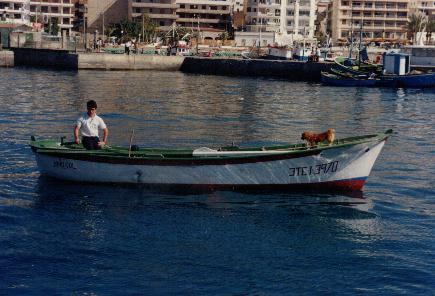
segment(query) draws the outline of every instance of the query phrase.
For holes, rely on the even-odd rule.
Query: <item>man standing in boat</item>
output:
[[[93,100],[87,101],[87,113],[82,116],[78,119],[75,127],[74,132],[75,143],[78,144],[80,143],[79,138],[79,130],[82,137],[82,144],[87,150],[91,150],[100,149],[106,144],[108,135],[108,129],[102,118],[96,114],[97,106],[96,102]],[[98,129],[102,129],[104,133],[103,136],[103,141],[100,141],[98,135]]]

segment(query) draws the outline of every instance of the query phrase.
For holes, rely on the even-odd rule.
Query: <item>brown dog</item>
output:
[[[301,138],[302,140],[306,140],[311,147],[316,145],[317,143],[322,142],[326,140],[329,144],[330,145],[332,144],[335,138],[335,130],[333,129],[328,129],[327,131],[323,133],[317,134],[313,132],[309,131],[303,132]]]

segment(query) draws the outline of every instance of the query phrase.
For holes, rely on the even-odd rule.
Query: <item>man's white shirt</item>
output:
[[[97,115],[93,117],[89,117],[87,113],[86,113],[78,119],[76,124],[77,126],[80,130],[81,135],[87,137],[98,137],[98,130],[100,129],[104,129],[106,128],[106,124],[104,122],[102,118]]]

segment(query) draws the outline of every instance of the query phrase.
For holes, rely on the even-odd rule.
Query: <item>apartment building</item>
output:
[[[328,29],[331,33],[333,42],[346,42],[352,36],[359,38],[361,32],[364,41],[381,41],[406,42],[406,29],[409,11],[409,0],[333,0],[330,11],[328,23]]]
[[[233,12],[246,12],[246,8],[247,0],[232,0],[232,4],[231,5]]]
[[[173,25],[176,21],[178,17],[177,12],[178,5],[176,4],[176,0],[129,0],[129,16],[132,18],[137,18],[142,17],[143,14],[147,14],[157,25],[163,29],[167,29]]]
[[[141,0],[129,0],[129,15],[133,18],[141,17],[145,13],[159,25],[163,29],[169,29],[173,24],[190,28],[200,28],[200,30],[205,32],[210,31],[219,31],[228,30],[231,26],[231,12],[232,1],[228,0]]]
[[[30,0],[9,0],[7,1],[0,1],[0,23],[5,23],[23,25],[30,25]]]
[[[410,13],[419,13],[425,16],[429,19],[435,19],[435,1],[433,0],[411,0],[410,5]]]
[[[248,0],[247,15],[247,31],[254,32],[258,31],[271,32],[285,31],[288,35],[292,36],[293,40],[297,40],[305,38],[313,39],[315,30],[316,10],[316,0]],[[286,15],[282,18],[281,17],[282,10]],[[285,23],[281,25],[281,18]],[[280,1],[287,1],[283,3]]]
[[[73,26],[73,20],[74,16],[73,11],[73,6],[72,0],[30,0],[30,21],[33,23],[42,23],[46,25],[55,24],[59,25],[60,31],[66,31],[70,33]]]
[[[224,30],[228,31],[231,27],[231,1],[197,0],[177,0],[178,7],[177,10],[178,17],[176,21],[179,24],[184,27],[195,27],[199,26],[203,30]]]

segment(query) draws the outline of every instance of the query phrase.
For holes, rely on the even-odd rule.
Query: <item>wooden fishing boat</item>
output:
[[[376,160],[392,130],[388,130],[384,133],[338,139],[331,145],[320,143],[314,147],[306,147],[305,143],[265,147],[243,148],[232,146],[213,149],[204,147],[196,149],[160,149],[152,148],[132,149],[112,146],[99,150],[86,150],[80,145],[54,140],[36,140],[33,136],[30,145],[35,154],[38,167],[42,174],[61,179],[84,182],[130,183],[169,186],[190,186],[211,189],[321,189],[361,190]]]
[[[360,63],[356,60],[343,57],[339,57],[334,60],[335,64],[336,70],[353,75],[365,76],[372,76],[376,77],[376,86],[389,87],[420,88],[431,88],[435,87],[435,73],[415,73],[414,71],[410,71],[409,60],[400,64],[400,58],[406,58],[406,55],[397,53],[384,54],[384,64],[384,66],[365,63]],[[382,73],[383,67],[391,71],[383,71],[387,73]],[[399,69],[399,66],[402,66],[406,69]],[[391,66],[392,62],[396,65]],[[388,63],[385,62],[388,57]],[[396,63],[394,59],[398,60]],[[389,68],[395,68],[390,70]]]
[[[338,86],[352,87],[365,86],[374,86],[378,80],[370,78],[366,76],[354,75],[350,73],[342,74],[338,74],[326,72],[321,72],[321,79],[323,83],[327,85]]]
[[[373,73],[378,75],[382,74],[382,65],[372,64],[358,61],[357,59],[342,57],[343,56],[339,57],[334,58],[334,66],[338,69],[342,71],[351,73],[357,75],[369,75]]]
[[[415,73],[417,74],[397,75],[381,75],[376,85],[380,86],[391,87],[400,88],[398,87],[409,88],[435,88],[435,73]]]

